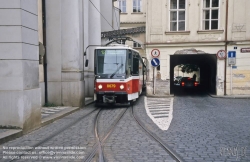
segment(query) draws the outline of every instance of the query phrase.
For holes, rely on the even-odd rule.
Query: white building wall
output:
[[[54,0],[56,1],[46,1],[46,34],[48,73],[48,98],[49,102],[57,105],[80,106],[84,103],[84,95],[83,66],[83,36],[82,32],[83,22],[79,19],[82,18],[82,5],[81,1]]]
[[[39,73],[38,50],[38,40],[37,1],[29,0],[25,1],[17,0],[0,0],[0,53],[0,93],[0,126],[11,127],[17,127],[21,128],[25,131],[38,127],[40,125],[41,117],[40,109],[41,105],[41,92],[39,86],[39,78],[38,73]]]

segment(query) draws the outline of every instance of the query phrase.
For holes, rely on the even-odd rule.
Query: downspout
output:
[[[43,42],[45,49],[45,54],[43,58],[44,60],[43,59],[44,65],[44,74],[45,90],[45,104],[49,103],[48,102],[48,91],[46,90],[48,90],[47,86],[48,88],[47,83],[47,61],[46,56],[47,58],[46,41],[46,8],[45,4],[46,6],[45,0],[42,0],[42,12],[43,28]]]
[[[227,50],[228,40],[227,36],[228,32],[228,0],[226,0],[226,15],[225,30],[225,51],[226,55],[224,65],[224,70],[225,68],[224,73],[224,95],[226,95],[226,81],[227,75],[226,77],[227,73]]]

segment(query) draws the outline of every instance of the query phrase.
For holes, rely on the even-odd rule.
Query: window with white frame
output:
[[[141,44],[137,43],[138,42],[133,42],[133,47],[136,48],[141,48]]]
[[[203,0],[203,11],[202,15],[203,13],[202,28],[204,30],[214,30],[218,29],[219,23],[219,0]]]
[[[170,31],[185,31],[185,22],[186,20],[185,15],[186,11],[185,13],[186,7],[186,0],[170,0]]]
[[[118,0],[119,5],[119,9],[120,9],[122,13],[126,13],[126,0]]]
[[[142,0],[133,0],[133,12],[141,12],[142,10]]]

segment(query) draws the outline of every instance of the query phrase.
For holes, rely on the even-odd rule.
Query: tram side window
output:
[[[135,54],[133,57],[133,75],[138,75],[139,73],[139,59]]]

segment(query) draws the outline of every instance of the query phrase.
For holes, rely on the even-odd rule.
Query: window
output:
[[[170,0],[170,31],[184,31],[185,29],[185,10],[186,4],[185,0]]]
[[[142,6],[141,8],[142,0],[133,0],[133,12],[141,12],[141,11]]]
[[[125,74],[126,55],[126,50],[120,49],[122,50],[115,50],[97,49],[96,55],[96,59],[98,63],[97,66],[97,74]]]
[[[120,9],[122,13],[126,13],[126,0],[120,0],[118,1],[119,3],[119,9]]]
[[[203,0],[203,12],[202,29],[205,30],[209,30],[218,29],[219,19],[219,0]]]
[[[132,70],[133,73],[131,74],[135,75],[139,75],[139,59],[136,53],[134,51],[133,53],[133,72]]]
[[[141,48],[141,45],[139,43],[135,42],[133,42],[133,47],[136,48]]]

